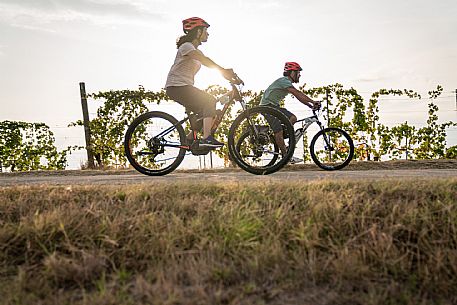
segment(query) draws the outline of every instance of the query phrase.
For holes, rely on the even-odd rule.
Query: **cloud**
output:
[[[285,2],[287,1],[273,0],[239,0],[238,3],[239,6],[245,9],[277,9],[286,8],[290,6]]]
[[[376,72],[367,73],[363,75],[361,75],[357,78],[354,80],[357,82],[377,82],[387,80],[389,77],[380,71],[376,71]]]
[[[48,28],[39,26],[29,25],[21,23],[11,23],[10,25],[17,28],[33,31],[45,32],[50,33],[56,33],[57,31],[53,29]]]
[[[0,4],[0,20],[14,26],[31,29],[44,29],[40,25],[63,21],[73,21],[77,20],[88,21],[98,24],[124,24],[128,23],[148,25],[152,22],[160,21],[164,19],[164,15],[152,10],[141,3],[127,0],[42,0],[22,0],[19,5],[18,0],[3,0]]]
[[[111,14],[125,16],[141,16],[148,15],[148,12],[144,10],[136,4],[132,3],[131,1],[117,0],[112,1],[102,0],[42,0],[38,1],[34,0],[22,0],[19,7],[32,9],[47,12],[52,12],[52,13],[64,11],[72,11],[97,15],[106,15]],[[12,5],[19,6],[17,0],[2,0],[3,3]]]

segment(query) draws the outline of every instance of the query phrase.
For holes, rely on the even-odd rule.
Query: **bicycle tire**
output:
[[[351,161],[354,155],[354,145],[352,140],[348,133],[340,128],[333,127],[329,127],[321,130],[314,136],[310,144],[310,152],[313,162],[320,168],[328,171],[339,170],[347,166]],[[323,162],[320,157],[322,150],[316,149],[317,144],[324,140],[324,135],[333,139],[343,139],[348,143],[346,144],[341,141],[338,143],[332,143],[332,145],[339,144],[340,151],[336,151],[335,149],[328,149],[327,144],[323,144],[325,152],[330,152],[330,156],[328,162]],[[331,152],[335,150],[335,155],[340,162],[333,162],[337,159],[332,159]],[[330,134],[333,133],[341,135],[338,138]],[[321,155],[325,155],[325,153]]]
[[[177,132],[179,136],[179,143],[184,143],[185,139],[185,133],[183,127],[179,123],[177,119],[166,113],[158,111],[152,111],[141,115],[134,120],[128,128],[124,140],[124,150],[127,158],[131,165],[138,171],[143,174],[151,176],[160,176],[168,174],[176,169],[180,165],[184,158],[186,150],[183,148],[172,148],[179,151],[175,157],[170,157],[175,160],[170,164],[163,168],[149,168],[141,164],[138,159],[133,150],[134,149],[133,145],[136,132],[138,133],[138,141],[145,141],[150,149],[150,143],[154,136],[155,135],[149,136],[149,141],[140,138],[143,134],[140,126],[148,120],[153,118],[162,119],[167,127],[175,126]],[[162,146],[163,154],[165,154],[165,149],[171,150],[171,148],[167,148],[162,145],[155,145],[156,150]],[[149,160],[148,163],[152,164],[152,167],[155,166],[154,162]],[[153,158],[158,155],[157,153]]]
[[[258,106],[246,110],[237,117],[232,124],[229,131],[228,142],[228,147],[230,156],[237,165],[244,170],[250,173],[258,175],[267,175],[275,172],[283,168],[290,160],[294,152],[295,146],[295,138],[292,136],[288,136],[289,145],[286,155],[274,164],[268,163],[267,165],[255,166],[244,161],[240,151],[240,146],[237,144],[239,140],[239,135],[242,135],[246,128],[254,132],[256,124],[251,123],[255,120],[255,115],[259,115],[265,117],[266,114],[277,118],[284,127],[286,134],[290,135],[294,135],[294,130],[288,118],[280,111],[274,108],[266,106]],[[259,139],[257,139],[253,135],[253,141],[256,141],[251,145],[255,145],[256,149],[264,145]],[[241,133],[238,129],[239,127],[242,132]]]

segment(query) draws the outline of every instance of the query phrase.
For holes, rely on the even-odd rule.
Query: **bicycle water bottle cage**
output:
[[[199,115],[189,111],[186,111],[187,115],[188,115],[191,127],[192,130],[197,131],[201,131],[203,127],[203,117],[202,117]]]

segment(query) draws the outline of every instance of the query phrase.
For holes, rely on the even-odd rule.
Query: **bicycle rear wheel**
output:
[[[155,176],[165,175],[171,172],[177,168],[183,160],[186,151],[181,145],[185,140],[185,134],[183,128],[174,117],[166,113],[157,111],[153,111],[144,114],[135,119],[129,127],[125,135],[124,146],[126,156],[132,166],[141,173],[146,175]]]
[[[354,153],[354,145],[352,140],[348,134],[343,130],[339,128],[326,128],[319,131],[313,138],[310,145],[310,153],[312,158],[316,165],[325,170],[338,170],[343,168],[349,164],[353,157]]]
[[[287,164],[292,156],[295,148],[295,137],[289,136],[294,134],[292,125],[287,117],[279,111],[270,107],[259,106],[247,110],[240,114],[231,125],[229,133],[228,142],[229,153],[232,159],[242,169],[253,174],[264,175],[273,173],[279,170]],[[284,128],[284,136],[287,149],[284,156],[280,153],[278,145],[273,137],[274,133],[270,124],[267,120],[268,115],[270,123],[272,117],[276,118]]]

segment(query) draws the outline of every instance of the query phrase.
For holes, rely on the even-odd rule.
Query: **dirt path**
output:
[[[52,173],[46,172],[30,174],[4,174],[0,175],[0,186],[37,185],[115,185],[162,183],[171,183],[180,181],[189,182],[209,181],[214,182],[229,182],[244,181],[248,182],[287,181],[311,181],[341,179],[357,180],[396,179],[415,179],[448,178],[457,177],[457,169],[399,169],[381,170],[346,170],[333,172],[329,172],[320,170],[289,171],[285,170],[266,176],[257,176],[241,171],[219,171],[197,172],[183,172],[177,171],[166,176],[158,177],[150,177],[131,171],[127,172],[104,174],[94,174],[93,172],[75,171],[63,174],[60,172]]]

